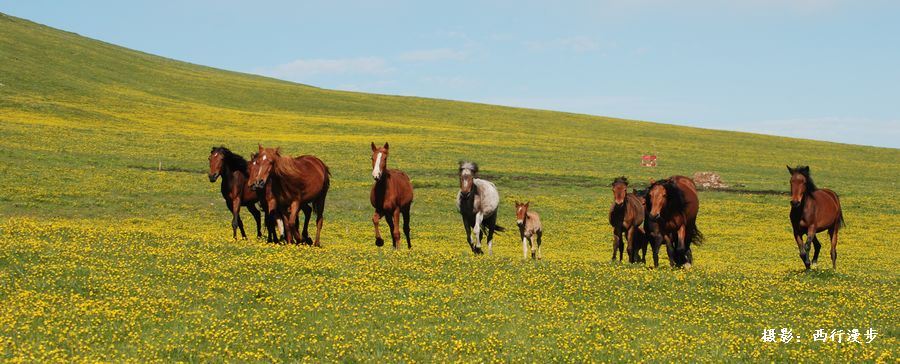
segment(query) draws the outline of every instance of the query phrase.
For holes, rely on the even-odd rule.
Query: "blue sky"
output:
[[[420,1],[60,1],[30,0],[0,3],[0,11],[123,46],[184,61],[243,72],[256,73],[326,88],[460,100],[602,115],[694,126],[900,148],[900,1],[795,0],[719,0],[473,1],[432,2]]]

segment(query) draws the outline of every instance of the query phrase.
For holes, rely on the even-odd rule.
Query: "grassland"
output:
[[[174,61],[114,46],[7,16],[0,16],[0,361],[569,361],[720,361],[897,362],[900,253],[895,247],[900,209],[900,151],[571,114],[428,99],[332,91]],[[215,186],[203,175],[210,146],[222,144],[248,155],[258,144],[281,146],[287,153],[319,155],[334,172],[321,248],[270,245],[256,239],[232,241],[228,214]],[[607,183],[620,174],[638,180],[712,170],[747,192],[701,192],[700,226],[708,240],[694,252],[696,265],[690,270],[657,269],[609,262],[612,238],[605,216],[612,197]],[[475,159],[503,195],[499,223],[513,228],[512,200],[530,200],[545,222],[543,262],[523,261],[516,233],[498,236],[493,257],[473,257],[468,249],[454,204],[456,160]],[[785,164],[810,164],[817,184],[839,191],[848,225],[841,236],[837,271],[822,268],[805,273],[789,231],[787,195],[750,193],[789,189]],[[374,247],[369,203],[370,141],[392,143],[389,166],[407,170],[417,191],[412,220],[414,250],[395,252]],[[814,330],[878,330],[872,343],[813,342]],[[766,328],[791,328],[799,342],[761,343]],[[661,155],[658,169],[640,168],[637,158],[650,149]]]

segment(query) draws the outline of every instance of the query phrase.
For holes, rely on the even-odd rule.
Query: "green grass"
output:
[[[0,14],[0,358],[13,361],[300,361],[712,361],[896,361],[900,312],[897,295],[899,254],[893,245],[900,210],[898,150],[692,128],[583,115],[418,98],[334,91],[184,63],[122,48]],[[817,184],[839,192],[848,226],[841,234],[837,272],[827,269],[827,250],[817,270],[804,273],[789,231],[787,195],[702,191],[699,224],[708,241],[694,252],[693,270],[654,269],[609,262],[612,238],[606,215],[612,197],[608,182],[621,174],[638,183],[675,174],[712,171],[744,191],[788,191],[786,164],[809,164]],[[322,158],[334,173],[321,249],[230,240],[229,218],[217,189],[205,176],[209,147],[222,144],[247,156],[259,143]],[[457,160],[475,159],[503,195],[499,223],[515,231],[512,200],[530,200],[545,222],[543,262],[523,262],[516,232],[497,236],[494,257],[471,257],[455,207]],[[391,142],[390,166],[407,171],[416,187],[412,221],[414,251],[393,252],[375,248],[369,202],[371,142]],[[880,333],[871,344],[821,343],[810,340],[815,329],[871,329]],[[760,340],[763,328],[792,328],[800,343],[764,344]],[[639,156],[653,150],[661,157],[658,169],[639,167]]]

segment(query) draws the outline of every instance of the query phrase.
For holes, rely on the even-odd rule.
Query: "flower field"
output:
[[[12,362],[217,362],[428,361],[449,362],[734,362],[898,362],[900,309],[900,252],[894,247],[900,220],[900,151],[562,113],[417,98],[338,92],[192,65],[129,50],[0,14],[0,360]],[[262,239],[234,240],[218,183],[207,182],[209,147],[223,145],[246,156],[258,145],[282,147],[289,154],[315,154],[328,164],[334,176],[326,204],[322,248],[268,244]],[[607,221],[613,177],[626,174],[638,187],[651,178],[713,170],[735,189],[701,192],[698,224],[707,241],[694,249],[695,266],[687,271],[610,262],[612,231]],[[848,226],[841,232],[836,271],[831,269],[826,243],[818,267],[806,273],[790,233],[787,165],[809,164],[816,183],[839,193]],[[411,176],[416,196],[412,211],[412,250],[395,251],[374,246],[369,197],[372,143],[391,142],[390,168],[401,168]],[[502,196],[499,223],[510,230],[495,237],[494,256],[472,256],[455,205],[457,160],[477,160],[483,177],[495,181]],[[512,201],[529,200],[544,222],[543,261],[522,260]],[[791,340],[763,341],[767,329],[790,329]],[[640,167],[640,156],[650,150],[660,155],[658,168]],[[249,213],[241,210],[248,236],[256,227]],[[865,334],[850,342],[853,329]]]

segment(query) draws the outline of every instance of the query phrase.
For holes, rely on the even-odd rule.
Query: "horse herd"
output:
[[[326,196],[330,185],[330,170],[318,157],[307,155],[293,157],[282,155],[280,148],[265,148],[259,144],[259,149],[247,160],[224,147],[213,147],[209,155],[210,170],[208,176],[211,183],[222,177],[221,193],[232,216],[232,237],[237,238],[237,229],[245,239],[246,235],[239,213],[241,206],[245,206],[257,222],[257,236],[261,238],[260,213],[255,204],[262,206],[269,242],[304,243],[319,247]],[[693,264],[691,245],[702,243],[703,237],[695,222],[699,211],[699,200],[694,180],[684,176],[674,176],[651,182],[648,188],[628,192],[628,179],[622,175],[611,183],[614,200],[609,211],[609,222],[613,229],[613,259],[623,260],[623,253],[627,253],[629,263],[645,262],[648,244],[652,249],[654,266],[659,267],[658,254],[661,246],[665,244],[670,265],[689,267]],[[836,268],[838,230],[845,225],[838,196],[832,190],[815,187],[807,166],[788,167],[791,177],[791,206],[790,219],[801,259],[807,269],[816,265],[821,245],[816,234],[827,230],[830,237],[832,266]],[[373,187],[369,199],[375,211],[372,218],[375,234],[375,245],[384,246],[378,223],[383,217],[389,226],[394,250],[400,248],[400,215],[407,247],[411,249],[410,232],[410,209],[413,199],[413,188],[408,175],[399,169],[388,169],[389,143],[379,147],[371,143]],[[471,162],[459,162],[459,190],[456,203],[464,224],[468,244],[474,254],[483,254],[482,236],[486,235],[488,254],[492,254],[493,233],[506,231],[496,222],[500,196],[494,183],[478,177],[478,164]],[[516,220],[523,246],[523,258],[541,259],[540,247],[543,229],[539,215],[529,208],[530,203],[515,201]],[[314,240],[309,237],[308,226],[313,211],[316,215],[316,232]],[[299,222],[299,211],[305,216],[301,231]],[[813,258],[809,259],[810,246],[816,247]]]

